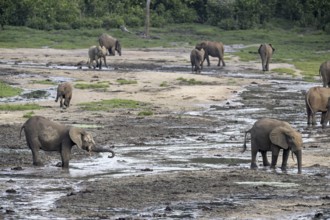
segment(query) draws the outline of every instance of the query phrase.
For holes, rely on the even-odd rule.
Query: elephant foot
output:
[[[42,166],[43,165],[42,162],[38,161],[32,163],[34,164],[32,165],[37,166]]]
[[[259,167],[255,164],[257,163],[251,163],[250,169],[257,169]]]
[[[270,166],[270,163],[267,161],[268,162],[264,162],[263,165],[264,166]]]
[[[276,166],[275,165],[271,165],[270,168],[272,169],[276,169]]]
[[[287,171],[287,167],[286,166],[282,166],[281,169],[284,173],[285,172]]]

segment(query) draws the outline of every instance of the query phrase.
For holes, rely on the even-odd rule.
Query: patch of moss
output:
[[[19,95],[23,90],[19,88],[13,87],[7,84],[2,81],[0,81],[0,98],[10,97]]]

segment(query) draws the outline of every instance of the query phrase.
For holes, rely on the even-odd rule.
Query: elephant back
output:
[[[99,39],[99,45],[102,46],[103,46],[108,49],[112,47],[115,47],[116,45],[116,43],[117,39],[105,33],[104,33],[100,35],[98,41]]]

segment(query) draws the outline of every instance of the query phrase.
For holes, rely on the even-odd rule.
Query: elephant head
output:
[[[302,137],[300,133],[290,127],[284,127],[280,126],[282,127],[277,127],[272,130],[269,135],[269,137],[271,141],[274,145],[278,146],[281,148],[286,150],[289,149],[296,155],[298,166],[298,173],[301,173],[302,153],[303,142],[302,141]]]
[[[89,152],[109,152],[112,154],[108,157],[112,159],[115,155],[114,151],[111,150],[111,149],[99,147],[96,147],[95,142],[91,134],[80,128],[72,127],[71,127],[69,131],[69,135],[72,141],[76,144],[78,148],[85,150]]]
[[[117,51],[119,55],[120,57],[121,55],[121,45],[119,41],[120,40],[116,40],[115,47],[115,51]]]

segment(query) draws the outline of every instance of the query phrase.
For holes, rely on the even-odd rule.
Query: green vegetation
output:
[[[13,87],[1,81],[0,82],[0,98],[16,96],[20,94],[23,90],[22,89]]]
[[[184,85],[204,85],[207,83],[200,81],[196,80],[193,78],[189,79],[189,80],[182,77],[180,77],[176,79],[179,81],[179,84]]]
[[[0,111],[16,111],[33,110],[37,110],[42,109],[42,107],[36,104],[32,103],[30,104],[1,104],[0,107]]]
[[[163,81],[160,85],[160,87],[168,87],[168,82],[167,81]]]
[[[54,85],[58,84],[48,79],[44,80],[33,80],[32,83],[35,84],[40,84],[50,85]]]
[[[109,86],[109,82],[99,82],[95,83],[76,83],[74,86],[75,88],[80,89],[107,89]]]
[[[96,102],[82,103],[78,105],[80,105],[82,109],[90,111],[109,111],[109,110],[118,108],[123,109],[138,109],[143,108],[143,109],[147,107],[147,104],[140,102],[132,100],[118,99],[113,99],[109,100],[104,100]]]
[[[28,112],[23,115],[23,118],[31,118],[35,113],[32,111]]]
[[[149,110],[144,110],[146,111],[142,111],[138,113],[138,116],[152,116],[153,114],[153,112]]]
[[[137,84],[137,81],[135,80],[128,80],[120,78],[120,79],[115,80],[121,85],[132,84]]]
[[[173,24],[198,23],[211,25],[226,30],[232,30],[258,28],[267,26],[269,22],[277,19],[281,19],[294,24],[294,26],[312,27],[321,30],[330,31],[330,17],[328,13],[330,10],[330,2],[326,0],[269,0],[265,1],[249,0],[228,0],[224,1],[210,0],[159,0],[150,2],[150,25],[153,27],[162,27],[166,24]],[[0,24],[3,29],[5,25],[21,26],[50,31],[50,30],[87,29],[102,28],[107,30],[117,28],[123,25],[130,27],[140,27],[144,25],[146,1],[128,0],[117,1],[83,0],[18,0],[2,0],[0,3]],[[203,34],[211,34],[210,32],[204,31]]]

